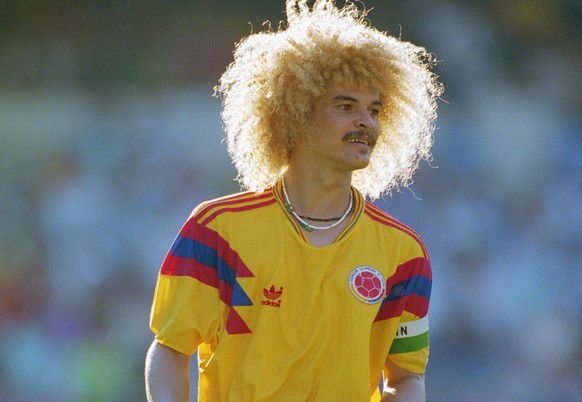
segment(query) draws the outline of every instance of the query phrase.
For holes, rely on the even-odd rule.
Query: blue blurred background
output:
[[[148,330],[149,310],[158,268],[173,238],[196,203],[239,190],[222,138],[219,100],[212,97],[212,88],[232,58],[233,43],[271,19],[275,27],[284,16],[283,0],[143,1],[100,0],[63,1],[0,1],[0,401],[144,401],[143,360],[153,335]],[[428,401],[581,401],[582,357],[582,2],[578,0],[366,0],[374,26],[434,51],[441,62],[435,68],[446,88],[441,105],[432,164],[423,163],[413,186],[378,201],[378,205],[417,230],[425,240],[433,259],[434,285],[431,307],[431,355],[427,377]]]

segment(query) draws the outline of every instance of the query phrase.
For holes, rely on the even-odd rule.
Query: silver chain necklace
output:
[[[301,227],[308,231],[319,230],[325,230],[333,228],[337,226],[344,221],[349,214],[352,208],[353,204],[353,195],[351,191],[350,192],[349,204],[347,209],[338,221],[330,225],[326,226],[316,226],[312,225],[307,222],[298,214],[294,211],[289,198],[286,188],[284,178],[282,178],[282,183],[283,191],[285,199],[284,205],[287,212],[293,215],[298,221]]]

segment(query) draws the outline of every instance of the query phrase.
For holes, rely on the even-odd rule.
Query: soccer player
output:
[[[254,34],[241,41],[216,91],[223,97],[223,113],[229,151],[245,191],[199,204],[185,223],[161,266],[152,307],[150,326],[156,336],[146,357],[146,389],[149,401],[187,401],[189,397],[189,357],[198,350],[199,401],[365,401],[380,397],[379,384],[383,391],[382,400],[421,401],[425,400],[424,374],[428,357],[428,308],[432,277],[429,257],[421,238],[412,230],[373,205],[371,201],[397,187],[407,185],[420,160],[430,157],[436,111],[436,100],[443,89],[432,72],[433,58],[422,48],[382,33],[368,24],[364,13],[350,3],[340,9],[330,0],[318,0],[310,8],[305,0],[287,1],[287,28]]]

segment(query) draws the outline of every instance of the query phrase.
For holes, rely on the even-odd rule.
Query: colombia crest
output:
[[[386,291],[386,283],[382,274],[377,270],[369,266],[359,266],[352,270],[348,279],[348,287],[355,298],[364,303],[369,304],[375,304],[382,300]]]

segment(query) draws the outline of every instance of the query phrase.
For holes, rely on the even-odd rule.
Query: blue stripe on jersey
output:
[[[217,269],[219,279],[234,288],[236,283],[235,278],[236,274],[234,269],[228,265],[226,261],[218,256],[216,249],[210,247],[200,243],[192,239],[182,237],[179,234],[170,251],[173,256],[192,259],[199,263],[212,268]]]
[[[427,299],[430,297],[432,281],[424,276],[414,276],[409,279],[405,281],[400,282],[393,285],[388,295],[384,301],[387,302],[395,300],[399,298],[408,296],[411,292]]]
[[[237,282],[235,282],[233,289],[232,300],[231,305],[234,306],[249,306],[253,305],[253,304],[251,300]]]

